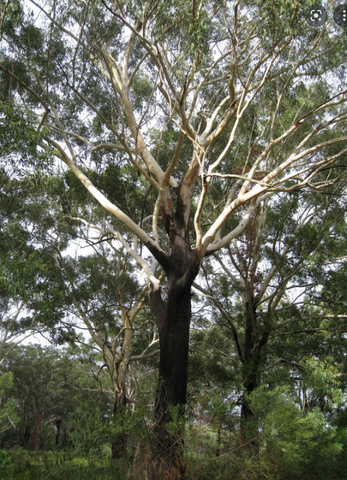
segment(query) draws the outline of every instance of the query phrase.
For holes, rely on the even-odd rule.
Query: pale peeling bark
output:
[[[149,178],[147,172],[153,175],[158,193],[158,198],[153,214],[152,235],[148,234],[103,195],[77,166],[72,149],[67,137],[72,132],[67,132],[59,120],[59,116],[55,113],[58,125],[72,158],[60,149],[60,156],[95,199],[107,210],[119,219],[142,241],[148,246],[157,259],[163,261],[158,230],[158,222],[162,207],[169,217],[172,194],[170,188],[177,190],[179,185],[173,176],[185,135],[194,143],[195,153],[182,181],[180,189],[180,197],[185,206],[185,222],[188,226],[193,192],[199,176],[202,180],[198,206],[194,219],[195,245],[202,255],[216,251],[226,246],[243,232],[257,205],[274,192],[285,190],[284,183],[290,179],[301,177],[293,189],[309,185],[320,170],[332,164],[345,153],[346,148],[317,164],[316,170],[300,168],[286,175],[282,175],[301,161],[324,148],[339,143],[346,143],[347,137],[342,136],[305,149],[305,145],[320,131],[346,120],[346,115],[342,114],[320,125],[309,133],[294,149],[291,155],[279,165],[275,166],[260,182],[256,180],[256,175],[263,162],[268,158],[275,146],[284,142],[314,114],[345,103],[345,92],[317,107],[294,124],[278,138],[273,138],[253,164],[247,176],[239,177],[243,186],[233,200],[228,201],[224,209],[207,231],[202,228],[203,214],[208,197],[210,183],[213,177],[224,177],[216,172],[236,140],[241,120],[258,93],[271,77],[271,70],[276,60],[289,45],[288,40],[277,45],[274,52],[268,52],[261,56],[250,71],[247,80],[241,89],[232,95],[239,96],[217,122],[221,109],[231,100],[230,95],[226,96],[215,109],[207,121],[205,129],[201,135],[197,135],[189,122],[193,106],[196,105],[200,90],[207,81],[207,77],[196,86],[192,85],[193,70],[188,78],[181,97],[171,82],[166,56],[159,46],[146,38],[144,31],[130,24],[122,12],[113,15],[119,16],[132,32],[122,64],[116,63],[105,44],[100,49],[100,54],[105,64],[104,74],[112,84],[124,113],[135,147],[130,153],[131,163]],[[136,119],[129,95],[133,75],[129,70],[129,60],[136,42],[140,42],[159,70],[171,91],[164,96],[176,113],[181,117],[180,124],[181,130],[173,157],[167,168],[163,170],[153,156],[147,146],[141,131],[141,126]],[[232,121],[234,122],[227,143],[218,158],[210,165],[204,175],[205,161],[211,146]],[[230,216],[246,204],[250,204],[248,212],[237,228],[218,240],[219,233]],[[271,126],[271,133],[286,91],[284,86],[277,99],[277,103]],[[188,115],[184,107],[189,88],[196,93]],[[234,46],[212,64],[211,70],[228,55],[235,55]],[[259,68],[266,65],[262,81],[253,83]],[[127,151],[130,146],[114,145],[108,143],[107,148],[122,148]],[[131,157],[137,154],[145,165],[145,169]],[[299,62],[293,67],[292,77],[303,62]],[[56,144],[50,139],[45,140],[57,149]],[[253,54],[260,48],[259,44],[254,46]],[[93,150],[104,147],[100,146],[91,146]],[[102,62],[99,67],[103,70]]]

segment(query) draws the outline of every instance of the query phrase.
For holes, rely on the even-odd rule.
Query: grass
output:
[[[14,450],[0,450],[0,480],[112,480],[125,480],[127,475],[123,464],[111,465],[108,460],[87,458],[83,457],[74,457],[69,459],[61,452],[27,452],[21,449]],[[117,471],[117,477],[114,476]]]

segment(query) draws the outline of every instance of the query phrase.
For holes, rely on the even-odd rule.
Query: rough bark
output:
[[[241,441],[245,444],[252,454],[258,452],[258,420],[255,416],[251,406],[250,397],[252,393],[259,385],[259,375],[260,361],[261,357],[258,343],[257,332],[257,319],[256,304],[253,296],[249,291],[245,301],[246,320],[244,352],[243,375],[243,380],[244,390],[241,408]]]
[[[42,420],[40,419],[37,424],[35,438],[35,450],[36,452],[40,451],[41,436],[42,426]]]
[[[152,474],[152,478],[162,478],[179,479],[184,478],[184,463],[182,457],[184,422],[184,414],[186,399],[188,368],[189,334],[191,315],[191,287],[200,267],[200,261],[197,251],[190,248],[186,218],[187,210],[179,200],[176,214],[172,216],[167,215],[164,220],[170,239],[171,249],[166,266],[167,282],[167,297],[164,302],[160,290],[152,290],[151,295],[152,308],[157,320],[160,342],[159,378],[155,408],[157,444]]]
[[[253,417],[253,413],[250,407],[249,400],[250,395],[258,385],[258,374],[259,362],[258,351],[256,341],[256,307],[252,301],[247,300],[245,303],[246,311],[245,347],[244,348],[244,363],[243,367],[244,375],[244,394],[242,402],[241,416],[243,420],[246,420]]]
[[[119,430],[113,435],[111,443],[112,454],[112,460],[116,460],[124,456],[126,452],[127,444],[127,433],[124,427],[124,418],[126,414],[126,402],[125,387],[120,392],[116,392],[116,396],[114,404],[114,414],[115,422],[118,426]]]
[[[258,450],[258,420],[255,416],[251,406],[250,397],[253,391],[259,386],[260,380],[260,371],[263,355],[263,350],[268,340],[270,331],[269,322],[265,321],[265,323],[262,327],[262,334],[259,336],[259,325],[257,325],[257,303],[252,293],[245,301],[246,317],[245,342],[243,370],[243,378],[244,392],[241,409],[241,433],[243,441],[253,449]]]
[[[167,305],[167,314],[161,329],[160,342],[159,378],[155,410],[157,425],[156,432],[158,444],[158,474],[161,470],[171,474],[173,478],[182,478],[184,469],[182,458],[182,454],[184,423],[184,409],[186,401],[189,337],[190,317],[191,313],[190,298],[190,285],[183,288],[178,288],[174,286],[169,290]]]

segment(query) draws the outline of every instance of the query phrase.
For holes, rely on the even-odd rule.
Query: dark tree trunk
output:
[[[184,405],[186,400],[188,358],[189,340],[189,332],[191,312],[191,292],[190,285],[177,289],[174,285],[169,291],[167,306],[167,317],[161,329],[160,338],[160,346],[159,381],[156,408],[157,418],[165,418],[170,407],[177,405]]]
[[[114,406],[114,419],[117,426],[119,430],[112,436],[111,443],[111,450],[112,460],[116,460],[119,459],[125,455],[127,446],[127,434],[125,428],[125,424],[124,420],[126,413],[126,403],[125,384],[124,388],[116,392],[116,396]]]
[[[36,452],[40,451],[41,436],[42,426],[42,421],[40,420],[37,425],[35,439],[35,450]]]
[[[258,382],[258,374],[257,369],[258,371],[257,365],[251,361],[244,365],[244,370],[248,371],[244,375],[244,393],[242,401],[241,415],[242,419],[246,420],[252,418],[254,415],[250,405],[250,396],[254,390],[258,387],[259,383]]]
[[[259,371],[259,365],[252,358],[250,361],[244,364],[244,391],[241,408],[241,432],[242,442],[249,445],[251,449],[256,450],[258,443],[257,439],[258,435],[258,418],[255,416],[251,406],[251,399],[250,397],[252,393],[259,385],[258,375]]]
[[[184,424],[184,411],[186,400],[190,318],[191,314],[190,295],[191,297],[190,286],[183,288],[173,288],[169,293],[167,305],[167,317],[161,329],[160,344],[159,378],[155,410],[155,414],[157,421],[157,438],[160,449],[159,453],[161,467],[170,472],[173,478],[183,478],[184,470],[182,456]]]
[[[262,361],[264,348],[268,340],[271,328],[271,324],[267,318],[262,328],[262,333],[259,334],[259,326],[257,323],[257,305],[253,295],[249,293],[248,298],[245,302],[246,314],[245,347],[244,351],[243,374],[244,395],[243,395],[241,411],[241,432],[243,441],[247,443],[254,449],[258,450],[258,435],[259,431],[258,420],[255,416],[251,406],[250,396],[259,385],[260,379],[260,372]]]
[[[60,444],[60,436],[62,420],[61,419],[57,419],[56,422],[56,430],[55,443],[55,447],[58,448],[59,448]]]
[[[159,288],[152,284],[151,299],[151,305],[157,321],[160,343],[159,376],[155,409],[157,444],[157,449],[153,456],[153,467],[149,474],[151,480],[160,479],[166,479],[175,480],[184,478],[183,447],[184,420],[187,385],[188,367],[189,335],[191,315],[191,286],[199,270],[203,253],[190,249],[189,231],[191,207],[194,185],[199,173],[199,163],[196,157],[186,174],[182,184],[175,192],[177,199],[175,211],[168,191],[163,195],[161,209],[163,222],[167,231],[170,243],[170,251],[168,255],[161,251],[149,248],[165,270],[167,277],[167,297],[163,299]]]
[[[169,478],[173,480],[184,478],[183,449],[184,418],[186,398],[188,369],[189,336],[191,313],[191,286],[199,270],[199,261],[195,252],[189,248],[189,243],[185,237],[184,232],[180,235],[176,233],[172,238],[171,253],[166,271],[168,283],[168,289],[166,303],[162,299],[160,290],[151,292],[151,304],[156,317],[159,331],[160,345],[159,377],[155,409],[157,443],[158,447],[153,460],[154,464],[151,474],[151,478]]]
[[[246,312],[245,346],[244,352],[243,375],[244,394],[243,394],[241,410],[241,429],[242,441],[249,444],[252,448],[258,444],[256,440],[258,431],[257,419],[255,418],[250,401],[250,396],[254,390],[259,386],[259,373],[260,359],[257,341],[256,320],[256,306],[252,299],[245,302]]]

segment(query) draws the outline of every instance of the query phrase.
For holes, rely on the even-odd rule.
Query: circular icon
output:
[[[314,4],[307,9],[305,15],[306,22],[310,25],[315,27],[324,25],[327,19],[327,11],[322,5],[318,4]]]
[[[339,26],[343,27],[347,27],[347,4],[341,4],[335,8],[333,16],[335,23]]]

